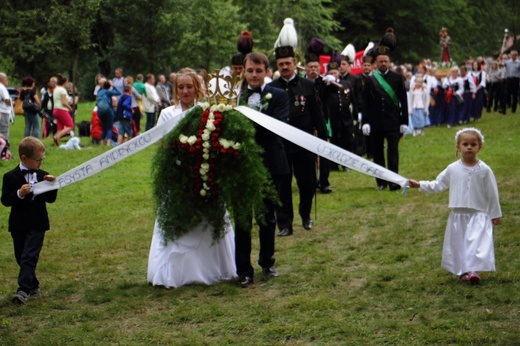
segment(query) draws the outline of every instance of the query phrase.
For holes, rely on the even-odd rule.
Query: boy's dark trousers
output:
[[[33,229],[27,230],[19,230],[10,233],[13,239],[15,257],[20,269],[18,279],[18,291],[22,290],[28,294],[33,290],[39,288],[39,282],[36,277],[35,271],[43,244],[45,231]]]

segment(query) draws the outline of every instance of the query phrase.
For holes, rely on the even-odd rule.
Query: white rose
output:
[[[219,142],[225,149],[229,148],[230,144],[229,141],[223,138],[221,138],[220,137]]]
[[[193,136],[188,137],[187,142],[191,145],[195,144],[197,140],[196,136],[192,135]]]
[[[179,137],[179,141],[183,144],[187,143],[188,139],[188,137],[184,135],[181,134]]]
[[[217,105],[212,105],[210,109],[211,114],[212,113],[216,111],[217,109]]]
[[[226,105],[224,104],[219,104],[217,107],[218,111],[222,112],[226,109]]]
[[[207,124],[206,125],[206,129],[208,129],[210,131],[214,131],[216,128],[213,122],[214,121],[208,120]]]
[[[209,171],[209,163],[202,163],[201,166],[201,170],[205,170],[203,171],[207,172]]]
[[[200,104],[200,107],[203,109],[205,109],[209,107],[210,106],[208,102],[203,102],[205,103]]]
[[[211,147],[211,143],[207,142],[206,140],[202,145],[204,149],[203,148],[203,152],[204,150],[209,151],[207,150]]]
[[[240,149],[241,144],[238,142],[237,142],[233,144],[232,147],[233,149],[238,150]]]
[[[208,176],[206,175],[202,175],[201,178],[203,181],[207,181],[208,180]]]
[[[266,101],[267,100],[270,100],[272,98],[272,94],[271,93],[267,93],[265,96]]]
[[[208,120],[214,120],[215,118],[213,113],[210,113],[209,117],[208,115]]]
[[[204,160],[208,160],[209,158],[209,154],[208,153],[204,153],[202,156]]]
[[[226,105],[225,110],[225,111],[229,111],[233,109],[234,108],[230,105]]]
[[[202,189],[200,190],[200,194],[202,197],[206,196],[207,193],[206,190]]]
[[[201,137],[203,141],[208,141],[210,139],[210,135],[206,133],[203,133],[201,136]],[[207,142],[203,143],[205,144]]]

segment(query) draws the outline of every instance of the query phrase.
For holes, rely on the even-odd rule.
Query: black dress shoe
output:
[[[293,234],[293,233],[292,229],[287,228],[283,228],[283,230],[282,228],[278,234],[278,236],[289,236]]]
[[[270,268],[263,268],[262,271],[265,276],[274,277],[278,277],[280,275],[278,271],[273,267],[268,267]]]
[[[392,186],[391,184],[389,188],[390,190],[391,191],[396,191],[401,189],[401,187],[400,186],[396,184],[392,184]]]
[[[326,194],[333,192],[331,191],[333,190],[329,187],[327,186],[325,187],[320,187],[319,190],[321,193]]]
[[[312,219],[308,218],[309,219],[303,220],[302,226],[303,224],[304,229],[309,230],[311,230],[313,226],[313,223]]]
[[[236,282],[238,286],[244,288],[250,285],[254,282],[252,277],[248,276],[240,276]]]
[[[385,190],[387,186],[385,185],[378,185],[376,189],[377,190]]]

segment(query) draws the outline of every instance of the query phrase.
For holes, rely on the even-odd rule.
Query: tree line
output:
[[[272,57],[273,45],[286,17],[293,17],[299,37],[299,50],[302,54],[311,38],[320,37],[326,42],[326,51],[341,50],[350,42],[360,51],[371,41],[378,42],[388,26],[394,28],[399,43],[393,58],[399,62],[418,63],[422,58],[440,59],[439,32],[442,26],[448,27],[452,42],[451,54],[455,61],[463,61],[469,57],[497,55],[501,47],[505,28],[516,35],[520,32],[519,23],[520,3],[516,0],[452,0],[448,1],[398,0],[383,3],[360,0],[332,1],[328,0],[185,0],[5,0],[0,9],[0,70],[8,73],[14,82],[30,74],[41,85],[58,72],[68,74],[87,96],[94,87],[94,77],[98,72],[110,77],[116,67],[122,67],[126,74],[170,72],[186,66],[209,70],[230,64],[231,55],[237,52],[236,41],[242,30],[251,30],[255,43],[254,50],[263,51]]]

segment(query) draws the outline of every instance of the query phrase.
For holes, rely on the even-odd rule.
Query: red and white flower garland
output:
[[[199,193],[202,197],[215,196],[217,192],[217,188],[215,183],[216,177],[216,162],[219,154],[226,154],[235,156],[239,155],[240,143],[220,137],[221,131],[221,124],[224,119],[223,112],[231,110],[233,106],[221,104],[210,106],[207,103],[200,106],[204,109],[198,131],[198,136],[193,135],[189,136],[183,134],[179,135],[180,147],[189,150],[190,153],[196,155],[196,163],[194,167],[194,177],[195,181],[194,188],[194,193]]]

